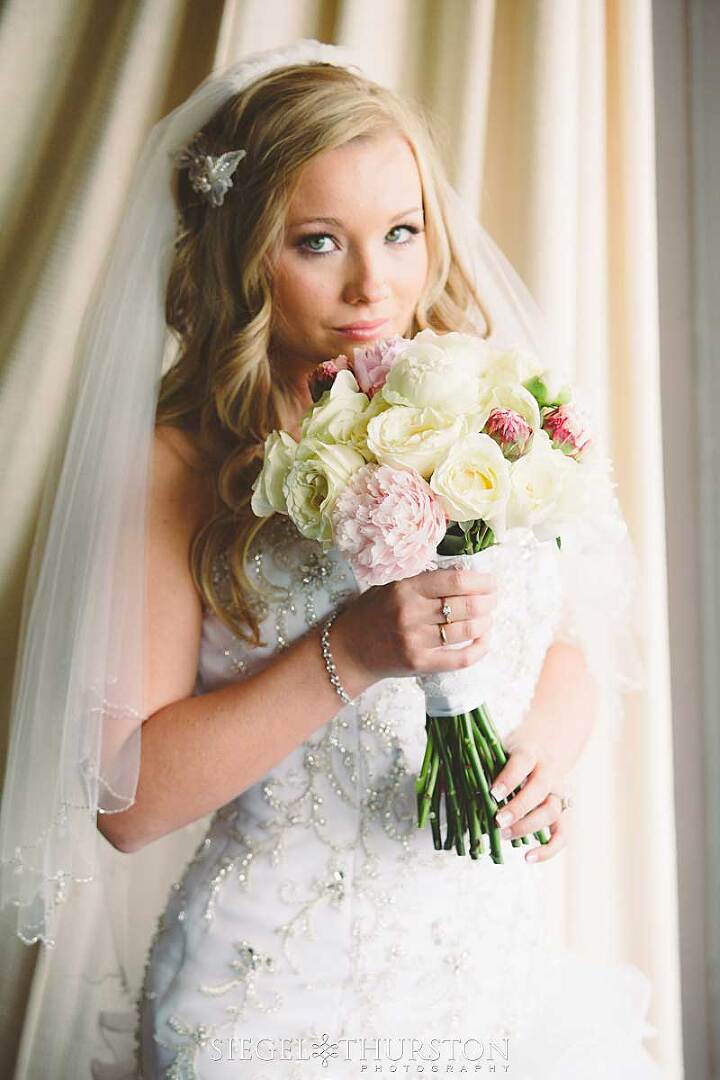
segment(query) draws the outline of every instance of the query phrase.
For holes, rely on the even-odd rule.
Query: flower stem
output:
[[[490,853],[494,862],[503,863],[500,831],[495,821],[495,815],[497,811],[497,803],[490,792],[488,781],[479,757],[478,744],[472,726],[472,719],[469,713],[462,713],[462,722],[464,733],[464,749],[471,764],[474,777],[479,789],[485,809],[490,843]]]
[[[418,828],[424,828],[431,807],[432,797],[436,786],[440,762],[440,758],[430,730],[428,733],[426,751],[420,776],[416,781],[416,788],[418,816]],[[429,767],[426,768],[426,760],[429,760]]]
[[[431,722],[435,738],[443,764],[446,784],[446,808],[449,826],[445,845],[447,850],[454,842],[459,855],[465,853],[461,822],[461,818],[454,778],[453,765],[448,746],[444,737],[443,722],[446,718],[431,717]]]
[[[442,784],[440,780],[436,784],[432,792],[430,818],[434,846],[436,850],[441,850],[443,846],[442,841],[440,819],[440,811],[442,791]]]

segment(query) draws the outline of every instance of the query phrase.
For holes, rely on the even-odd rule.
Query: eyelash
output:
[[[301,253],[305,255],[316,256],[330,255],[333,251],[318,251],[303,246],[308,242],[312,240],[321,239],[327,237],[334,240],[332,234],[325,232],[316,232],[303,237],[298,241],[297,246]],[[393,232],[398,229],[406,229],[412,236],[404,241],[395,243],[391,245],[401,247],[411,244],[415,236],[421,233],[423,230],[414,225],[406,224],[398,224],[388,231]]]

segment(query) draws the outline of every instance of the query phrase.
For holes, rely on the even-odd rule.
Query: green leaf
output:
[[[447,533],[436,549],[437,554],[446,555],[456,555],[464,552],[465,548],[465,541],[464,537],[457,536]]]

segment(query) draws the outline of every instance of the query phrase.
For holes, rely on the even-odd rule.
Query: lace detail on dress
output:
[[[253,787],[216,812],[206,838],[177,885],[151,947],[142,999],[153,1001],[153,966],[165,950],[168,919],[175,939],[184,937],[183,953],[207,957],[187,999],[216,1001],[221,1010],[192,1017],[175,1009],[190,1043],[178,1047],[176,1064],[184,1069],[199,1047],[191,1031],[233,1031],[235,1022],[289,1005],[284,987],[298,985],[304,993],[321,995],[330,978],[338,1024],[363,1023],[367,1032],[380,1030],[388,1001],[412,994],[420,1017],[425,1007],[448,1026],[461,1024],[459,1002],[472,982],[471,955],[464,941],[474,915],[470,905],[460,919],[458,892],[469,885],[470,868],[454,854],[435,852],[429,834],[417,831],[414,784],[424,748],[425,698],[414,678],[381,680],[340,711]],[[351,571],[336,552],[299,536],[289,519],[281,517],[267,527],[266,539],[251,552],[250,569],[269,600],[262,630],[268,648],[252,651],[232,636],[215,616],[207,616],[203,679],[208,686],[223,685],[254,670],[358,590]],[[500,904],[506,932],[497,936],[508,990],[536,930],[532,918],[522,919],[521,902],[533,895],[508,888],[507,902]],[[264,916],[255,936],[222,931],[231,909],[254,911],[254,897],[262,895]],[[499,915],[497,886],[487,873],[472,875],[476,905],[486,893],[484,916],[489,929]],[[507,940],[507,904],[516,907],[513,942]],[[477,992],[496,999],[500,970],[492,993],[476,971]],[[423,911],[423,885],[438,893],[435,906]],[[501,1032],[512,1030],[513,1013],[505,1009]],[[520,684],[513,689],[518,703],[529,688]],[[334,953],[335,971],[327,973],[327,957]],[[222,585],[223,561],[216,568]]]
[[[234,1038],[317,1039],[449,1036],[520,1040],[548,993],[539,875],[507,841],[504,866],[434,850],[429,832],[416,826],[415,781],[424,751],[425,697],[414,678],[383,679],[341,709],[254,785],[214,813],[206,835],[171,893],[150,945],[136,1016],[136,1073],[148,1080],[163,1077],[200,1080],[234,1075],[232,1060],[221,1064],[216,1050]],[[211,614],[204,620],[200,670],[203,686],[209,691],[250,675],[357,590],[352,573],[336,551],[299,537],[289,520],[280,518],[260,534],[248,570],[273,591],[261,629],[266,648],[250,649]],[[526,623],[509,621],[504,632],[519,651],[489,691],[488,706],[505,731],[518,721],[531,698],[544,648]],[[311,1062],[274,1062],[264,1071],[257,1060],[250,1076],[310,1080]],[[333,1061],[333,1075],[355,1075]]]

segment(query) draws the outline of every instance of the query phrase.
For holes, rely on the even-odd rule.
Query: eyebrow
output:
[[[307,224],[317,222],[342,227],[343,223],[337,218],[333,217],[317,216],[290,223],[290,227],[296,227]],[[413,207],[399,212],[390,216],[389,220],[399,217],[405,216],[415,212],[422,212],[423,207]]]

